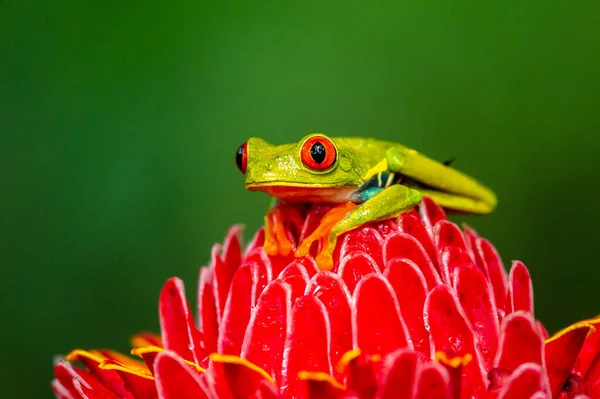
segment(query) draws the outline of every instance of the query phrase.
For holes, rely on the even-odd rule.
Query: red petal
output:
[[[160,294],[159,304],[160,324],[165,349],[171,350],[175,352],[185,359],[198,364],[203,360],[206,355],[202,350],[200,343],[200,335],[194,324],[193,317],[189,309],[188,303],[186,299],[183,283],[179,278],[171,278],[165,284]]]
[[[295,263],[296,262],[304,266],[308,274],[310,280],[316,273],[320,271],[320,270],[315,261],[313,257],[307,256],[295,260]]]
[[[254,301],[256,301],[266,286],[273,278],[273,267],[271,260],[262,247],[260,247],[247,254],[241,265],[256,264],[258,278],[255,293]]]
[[[228,269],[232,271],[231,278],[239,266],[240,266],[242,254],[241,243],[240,244],[241,238],[240,237],[243,226],[239,225],[233,225],[229,230],[225,238],[223,248],[223,260],[226,265]]]
[[[436,362],[444,368],[447,372],[449,379],[448,385],[453,398],[469,398],[477,396],[475,391],[471,385],[467,377],[463,379],[463,369],[472,361],[472,357],[470,354],[463,357],[459,356],[450,358],[443,352],[436,352]]]
[[[430,234],[425,226],[418,216],[413,213],[403,213],[398,220],[398,229],[403,232],[416,238],[419,243],[423,246],[429,257],[437,268],[437,253],[434,247]]]
[[[313,296],[306,295],[298,299],[293,308],[291,326],[285,345],[282,389],[289,397],[294,397],[301,388],[298,382],[298,375],[299,371],[322,372],[331,374],[332,369],[329,356],[330,344],[330,334],[329,323],[324,305]]]
[[[530,275],[525,265],[519,261],[515,261],[512,266],[509,276],[508,302],[506,304],[506,314],[508,314],[515,311],[522,310],[533,314],[533,290]]]
[[[431,291],[425,303],[425,322],[428,327],[435,350],[443,352],[450,357],[471,355],[474,359],[464,367],[465,375],[470,379],[469,386],[475,394],[481,393],[485,388],[485,374],[480,352],[477,348],[477,342],[472,328],[458,301],[456,296],[449,286],[438,286]]]
[[[541,335],[544,340],[550,338],[549,334],[547,330],[544,326],[540,321],[536,320],[536,324]]]
[[[116,368],[110,371],[116,370],[119,375],[124,382],[127,389],[131,393],[133,398],[156,398],[156,388],[155,381],[152,379],[144,378],[137,374],[133,374],[130,370],[124,369],[114,364],[110,364],[110,360],[103,363],[102,367],[114,367]]]
[[[268,381],[263,380],[259,385],[256,395],[256,399],[277,399],[279,398],[278,389],[275,388],[273,384]]]
[[[202,334],[202,339],[204,348],[207,353],[215,352],[217,348],[218,330],[219,326],[217,312],[216,300],[214,294],[213,277],[212,270],[208,268],[201,268],[199,281],[198,308],[199,329]]]
[[[292,249],[287,256],[277,255],[273,256],[269,256],[270,266],[272,271],[272,275],[275,276],[279,275],[284,269],[286,267],[298,260],[295,256],[295,252],[296,250],[295,245],[292,245]],[[271,281],[270,278],[267,283]]]
[[[60,383],[68,392],[73,398],[106,399],[118,399],[119,397],[101,384],[91,373],[81,370],[73,368],[69,362],[65,361],[59,361],[54,368],[54,373],[57,379]]]
[[[543,354],[543,340],[537,329],[535,324],[528,313],[521,311],[517,311],[504,318],[501,329],[499,345],[494,367],[500,368],[511,372],[524,363],[529,363],[542,364]]]
[[[306,294],[311,294],[322,302],[327,310],[331,333],[330,352],[332,365],[336,365],[343,355],[352,348],[352,328],[350,295],[344,283],[338,275],[327,271],[321,271],[312,278],[306,290]]]
[[[393,258],[403,258],[411,260],[419,267],[425,278],[429,289],[431,289],[437,285],[441,284],[441,279],[434,265],[420,243],[414,237],[402,232],[397,232],[387,237],[384,243],[384,263],[387,265]]]
[[[158,354],[163,352],[165,350],[159,347],[151,346],[145,347],[138,347],[131,350],[131,354],[141,357],[153,376],[154,370],[154,363],[156,358]]]
[[[524,364],[515,370],[504,386],[499,395],[499,399],[530,399],[535,394],[541,390],[543,394],[542,379],[542,373],[541,366],[537,364]]]
[[[417,384],[417,392],[414,399],[452,399],[450,391],[450,380],[446,371],[438,365],[432,364],[423,366]]]
[[[56,379],[54,379],[51,383],[51,387],[57,399],[78,399],[82,397],[80,396],[74,396],[61,382]]]
[[[585,376],[585,382],[587,390],[587,394],[593,399],[600,398],[600,358],[597,356],[593,363],[589,366],[588,371]]]
[[[408,259],[395,258],[389,263],[384,273],[393,289],[398,300],[401,316],[406,323],[412,343],[417,351],[424,354],[427,359],[432,357],[429,339],[429,334],[425,328],[423,317],[425,299],[427,295],[427,288],[425,279],[418,266]]]
[[[264,391],[263,384],[274,385],[270,375],[264,370],[245,359],[237,356],[225,355],[215,353],[210,356],[212,363],[211,371],[214,375],[215,386],[220,399],[224,396],[234,398],[256,398],[257,391]]]
[[[207,267],[213,272],[213,285],[216,294],[215,298],[218,314],[218,318],[221,320],[230,286],[231,280],[223,281],[234,276],[227,276],[227,272],[230,272],[226,268],[224,263],[220,257],[219,253],[222,247],[221,244],[214,244],[211,250],[211,259]]]
[[[291,300],[292,290],[289,285],[280,280],[274,280],[267,287],[260,297],[251,319],[244,341],[242,349],[242,356],[278,379],[280,378],[286,333],[292,304]]]
[[[434,225],[434,235],[437,249],[441,250],[446,247],[456,247],[468,252],[465,238],[459,227],[455,224],[447,220],[441,220]]]
[[[340,255],[340,259],[345,257],[347,255],[357,252],[367,253],[375,262],[380,270],[383,268],[383,258],[382,253],[383,243],[383,239],[379,233],[373,228],[369,226],[363,226],[347,233],[344,238],[341,246]]]
[[[251,241],[246,248],[246,249],[242,257],[243,258],[247,256],[247,254],[248,254],[263,246],[264,244],[265,235],[265,231],[264,227],[261,227],[255,234]]]
[[[427,197],[423,197],[419,207],[419,213],[424,224],[430,233],[431,237],[433,237],[433,227],[441,220],[447,219],[445,213],[441,207],[437,205],[434,201]]]
[[[216,295],[216,300],[219,318],[221,318],[234,274],[240,265],[241,259],[241,250],[238,237],[241,230],[241,225],[234,225],[228,232],[226,237],[224,247],[217,243],[212,247],[211,254],[211,260],[209,268],[213,270],[214,276],[214,284]],[[223,259],[218,255],[223,248]]]
[[[131,394],[127,393],[125,385],[122,379],[115,370],[106,370],[99,367],[100,363],[101,363],[108,358],[102,354],[96,351],[90,351],[74,350],[66,356],[67,360],[71,362],[80,361],[87,369],[94,376],[106,387],[116,394],[121,397],[130,398]]]
[[[575,325],[560,332],[546,342],[544,347],[545,353],[546,370],[550,384],[553,397],[556,397],[565,384],[572,371],[581,349],[588,334],[594,328],[588,324],[581,325]]]
[[[360,398],[368,399],[373,397],[377,391],[378,387],[378,379],[381,363],[381,356],[371,356],[356,349],[345,354],[338,365],[339,371],[346,375],[346,382],[349,391],[354,393]]]
[[[199,374],[186,364],[175,354],[166,350],[158,355],[154,365],[154,369],[156,377],[158,394],[161,399],[173,399],[192,398],[197,399],[209,398],[201,381]]]
[[[584,342],[583,347],[579,353],[579,357],[577,362],[578,370],[582,375],[586,374],[590,366],[600,355],[600,332],[596,331],[587,337]]]
[[[317,399],[331,399],[344,398],[346,389],[329,374],[317,372],[318,373],[300,372],[299,376],[302,395],[298,396],[302,398]]]
[[[504,309],[507,290],[507,276],[503,265],[499,255],[490,242],[481,238],[477,238],[475,241],[475,252],[479,267],[483,270],[485,275],[488,276],[493,288],[496,305],[498,309]]]
[[[498,313],[493,301],[493,293],[481,270],[474,265],[470,264],[455,270],[455,275],[454,277],[456,293],[478,339],[478,346],[482,354],[483,361],[488,369],[490,368],[496,351],[499,333],[499,328]]]
[[[239,355],[248,323],[249,323],[251,310],[254,306],[258,281],[258,264],[252,263],[240,267],[234,277],[220,328],[217,347],[220,353],[227,354]]]
[[[380,275],[375,273],[365,277],[358,285],[354,294],[354,300],[356,308],[354,321],[356,328],[356,347],[369,354],[385,355],[397,349],[408,347],[412,349],[412,344],[405,324],[400,315],[398,302],[392,288],[387,280]]]
[[[404,349],[393,353],[389,357],[386,362],[386,367],[387,371],[384,376],[377,395],[378,399],[413,399],[413,390],[416,385],[416,370],[418,358],[417,353]]]
[[[459,247],[446,247],[440,251],[440,268],[442,279],[446,284],[454,286],[454,273],[456,269],[460,267],[475,264],[468,254],[466,250]]]
[[[396,219],[386,219],[386,220],[374,222],[368,224],[377,231],[381,236],[384,241],[388,236],[398,231],[398,225]]]
[[[291,303],[293,304],[295,300],[304,294],[307,284],[308,284],[309,276],[305,267],[301,263],[296,261],[290,264],[285,268],[283,270],[277,278],[290,285],[291,289]]]
[[[364,252],[353,252],[341,259],[338,270],[338,273],[342,278],[350,293],[353,293],[358,282],[365,276],[371,273],[379,273],[380,269],[372,258]]]

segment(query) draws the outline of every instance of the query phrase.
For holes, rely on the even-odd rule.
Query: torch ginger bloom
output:
[[[395,219],[367,224],[342,236],[334,254],[334,271],[319,271],[312,253],[301,258],[267,255],[263,248],[264,234],[262,228],[243,252],[240,243],[240,227],[234,226],[228,234],[223,245],[214,245],[209,267],[200,269],[197,323],[186,301],[182,282],[175,277],[167,281],[159,297],[161,336],[142,334],[133,337],[133,352],[140,360],[107,350],[75,350],[55,365],[52,387],[58,399],[131,398],[163,398],[167,399],[206,398],[391,398],[397,399],[532,398],[600,398],[600,336],[594,332],[600,318],[578,323],[549,338],[542,324],[534,318],[532,285],[527,268],[520,262],[513,263],[508,276],[494,247],[470,228],[460,231],[431,200],[424,198],[418,208]],[[300,231],[286,225],[286,235],[294,246],[314,230],[328,207],[315,206],[307,210]],[[72,365],[78,360],[84,367]]]

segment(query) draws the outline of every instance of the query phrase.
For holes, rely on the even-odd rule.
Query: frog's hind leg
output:
[[[324,248],[328,243],[332,232],[336,225],[348,215],[351,211],[357,207],[357,205],[351,202],[347,202],[334,207],[327,212],[322,218],[317,228],[307,237],[301,243],[295,253],[296,258],[308,255],[311,247],[314,242],[317,241],[321,242],[321,248]],[[325,268],[330,271],[333,265],[332,266]],[[323,269],[326,267],[321,267],[319,268]]]
[[[440,206],[446,209],[475,214],[488,214],[492,209],[489,204],[483,201],[475,199],[427,189],[420,189],[421,194],[431,199]]]
[[[298,208],[275,199],[271,204],[270,208],[265,217],[265,241],[263,247],[266,253],[272,256],[288,256],[294,246],[286,234],[286,225],[293,225],[298,232],[304,222],[303,218],[299,213]]]
[[[320,252],[316,258],[317,265],[322,269],[329,270],[333,269],[333,259],[332,257],[338,237],[343,234],[369,222],[388,219],[395,217],[404,212],[408,211],[418,204],[421,199],[421,195],[418,191],[402,185],[393,185],[386,188],[382,188],[380,192],[362,204],[347,212],[345,216],[331,227],[323,241],[323,245]],[[299,249],[303,248],[302,244]],[[321,236],[324,232],[320,232]]]
[[[497,201],[494,193],[474,179],[448,166],[430,159],[411,149],[389,148],[386,154],[386,158],[389,170],[407,177],[427,186],[419,189],[423,196],[428,196],[443,207],[471,213],[482,214],[490,213],[496,207]]]

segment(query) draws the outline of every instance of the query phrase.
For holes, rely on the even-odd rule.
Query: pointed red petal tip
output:
[[[174,351],[186,360],[192,361],[198,364],[207,355],[200,346],[200,335],[194,324],[194,320],[189,308],[185,295],[183,283],[179,278],[170,278],[164,286],[161,292],[159,302],[159,311],[161,328],[165,349]]]
[[[532,281],[527,268],[520,262],[514,262],[508,275],[495,248],[472,228],[461,229],[447,219],[443,209],[426,197],[418,208],[393,219],[370,223],[340,236],[333,255],[334,272],[319,270],[313,252],[304,257],[269,255],[264,251],[265,229],[260,229],[243,251],[240,226],[233,226],[222,243],[212,248],[209,266],[200,270],[197,303],[197,327],[187,302],[182,281],[175,278],[168,280],[160,293],[159,308],[161,335],[139,334],[132,339],[133,353],[145,362],[109,351],[75,351],[56,366],[52,388],[57,398],[175,398],[192,397],[216,399],[251,398],[407,398],[488,399],[511,398],[600,398],[600,333],[593,333],[600,319],[585,320],[563,330],[549,339],[543,325],[534,318]],[[331,206],[288,205],[282,214],[285,235],[294,247],[315,230]],[[74,368],[69,362],[79,360],[86,369]]]

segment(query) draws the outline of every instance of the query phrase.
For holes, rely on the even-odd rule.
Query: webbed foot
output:
[[[355,209],[357,205],[351,202],[349,202],[337,206],[329,210],[323,217],[319,225],[309,236],[304,239],[295,252],[295,257],[300,257],[308,255],[312,244],[318,240],[321,244],[321,249],[315,260],[320,269],[327,270],[333,269],[333,253],[337,239],[337,234],[333,231],[338,222],[346,217],[348,213]]]
[[[280,203],[271,208],[265,217],[265,241],[263,247],[266,253],[271,256],[281,255],[285,257],[289,255],[293,247],[292,243],[286,234],[285,223],[292,223],[299,232],[304,222],[297,208]]]

